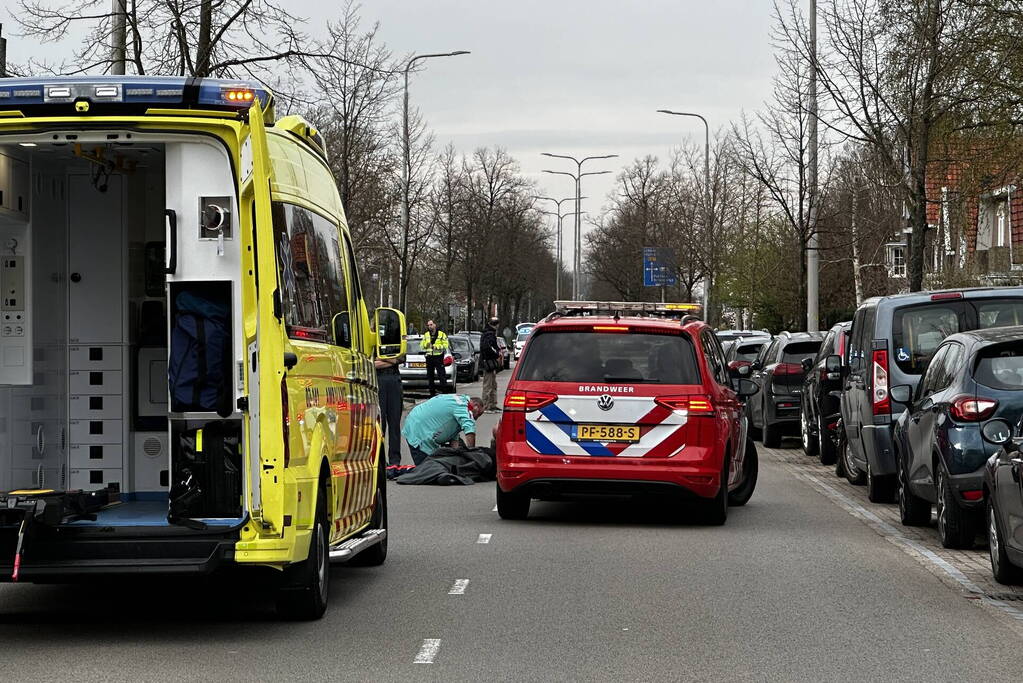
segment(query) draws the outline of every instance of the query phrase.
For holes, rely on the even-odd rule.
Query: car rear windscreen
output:
[[[922,374],[931,357],[943,340],[949,335],[960,331],[960,305],[956,303],[933,303],[897,309],[893,315],[893,337],[895,362],[902,371],[911,374]]]
[[[585,331],[553,331],[536,334],[526,349],[517,380],[559,382],[609,382],[632,383],[697,384],[701,381],[695,351],[689,337],[675,334],[623,333],[605,333]]]
[[[472,351],[471,350],[470,342],[464,338],[451,337],[449,339],[451,348],[454,353],[469,355]]]
[[[803,359],[815,357],[823,341],[810,341],[808,342],[797,342],[788,344],[784,347],[782,357],[780,363],[800,364]]]
[[[407,340],[407,349],[406,354],[413,355],[422,354],[422,352],[420,344],[420,340]]]
[[[736,360],[748,361],[751,362],[755,360],[766,341],[762,341],[754,344],[744,344],[739,346],[736,351],[735,356]]]
[[[1023,341],[1018,341],[989,346],[981,350],[976,361],[976,366],[974,372],[974,379],[981,384],[996,389],[1012,391],[1023,391]]]

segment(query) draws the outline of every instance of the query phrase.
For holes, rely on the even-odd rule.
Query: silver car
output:
[[[403,388],[429,388],[426,365],[426,357],[420,346],[422,337],[418,335],[407,337],[407,352],[405,361],[399,368]],[[447,378],[448,390],[454,394],[457,384],[457,369],[450,348],[444,354],[444,370]],[[435,385],[439,386],[439,378],[435,378]]]

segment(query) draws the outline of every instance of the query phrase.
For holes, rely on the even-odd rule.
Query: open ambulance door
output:
[[[284,457],[283,414],[280,388],[285,375],[283,338],[280,333],[279,308],[274,305],[279,299],[276,257],[274,252],[270,187],[271,167],[262,108],[257,97],[248,113],[249,136],[242,143],[239,193],[243,247],[242,295],[246,357],[246,385],[248,404],[246,449],[247,479],[252,515],[262,522],[264,530],[271,529],[278,534],[284,534]]]

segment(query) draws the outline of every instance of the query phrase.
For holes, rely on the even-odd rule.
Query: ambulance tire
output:
[[[374,508],[370,524],[367,530],[387,529],[386,474],[384,463],[384,454],[382,450],[378,459],[378,468]],[[379,566],[385,563],[387,555],[387,539],[385,534],[384,539],[358,554],[347,563],[351,566]]]
[[[329,593],[330,568],[329,559],[329,525],[326,509],[327,489],[321,488],[317,497],[315,521],[310,538],[309,554],[306,560],[289,567],[285,570],[284,583],[278,591],[276,602],[278,614],[285,618],[295,620],[315,620],[321,618],[326,610]]]

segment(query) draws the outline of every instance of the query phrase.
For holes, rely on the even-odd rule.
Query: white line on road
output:
[[[441,643],[441,639],[424,639],[420,649],[414,660],[414,664],[433,664]]]
[[[492,510],[492,512],[497,512],[498,510],[497,506],[495,505]]]
[[[489,544],[490,540],[491,540],[492,534],[479,534],[477,542],[479,544]]]
[[[469,579],[457,579],[447,594],[452,595],[464,595],[469,583]]]

